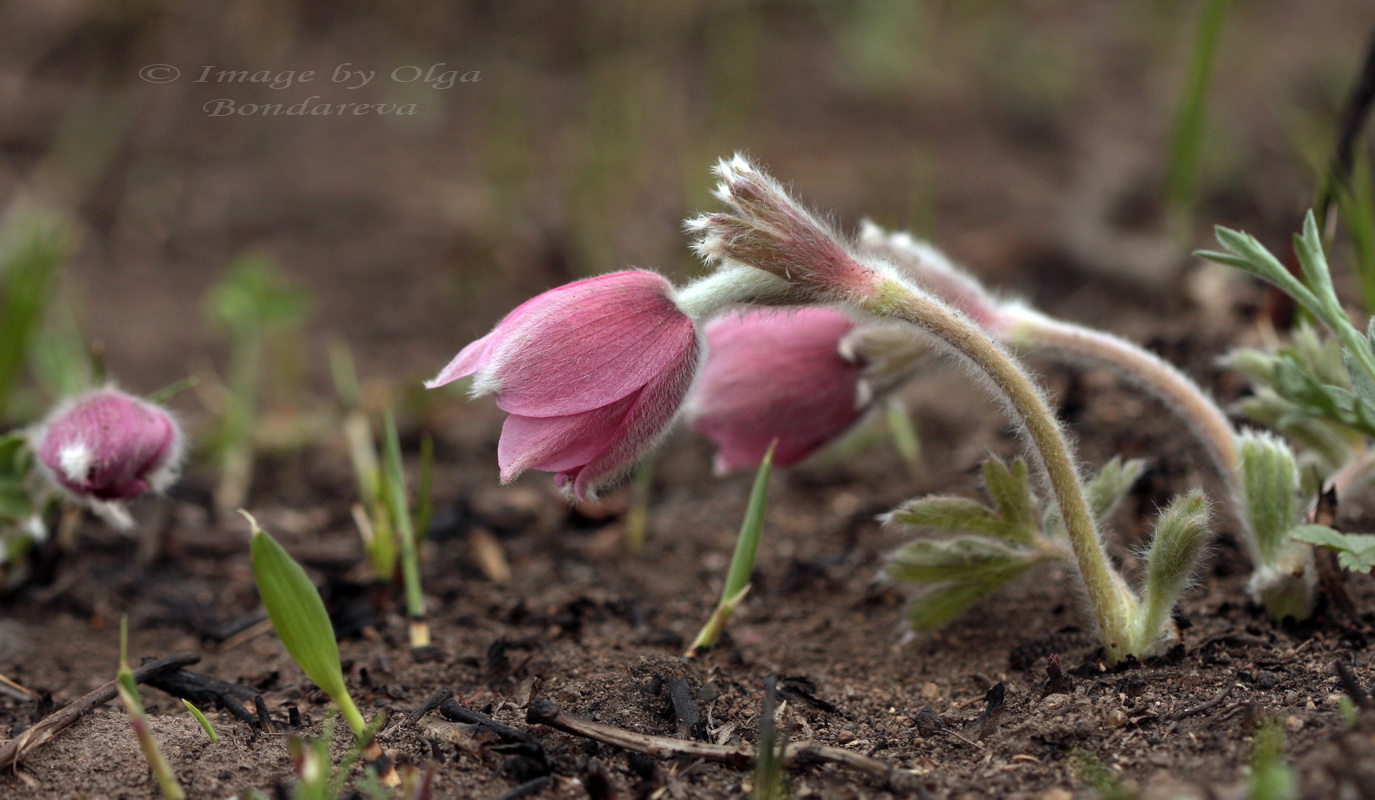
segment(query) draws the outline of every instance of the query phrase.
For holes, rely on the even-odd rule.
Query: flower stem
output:
[[[1134,640],[1132,623],[1137,614],[1138,601],[1107,559],[1064,433],[1041,394],[1017,361],[975,324],[942,302],[921,292],[895,276],[887,276],[873,296],[860,300],[863,310],[881,317],[901,319],[932,333],[952,350],[972,362],[999,391],[1022,426],[1046,475],[1050,489],[1059,509],[1094,612],[1108,659],[1115,663],[1140,649]]]
[[[1006,311],[1011,321],[1006,340],[1015,347],[1044,348],[1112,367],[1133,383],[1153,394],[1188,423],[1205,446],[1225,480],[1235,487],[1240,469],[1240,459],[1236,431],[1222,409],[1193,381],[1177,369],[1149,351],[1115,336],[1074,324],[1051,318],[1026,308],[1014,307]]]

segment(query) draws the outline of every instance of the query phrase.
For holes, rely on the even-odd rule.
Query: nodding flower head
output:
[[[556,473],[556,483],[580,500],[624,474],[667,433],[695,376],[701,349],[693,321],[678,306],[672,284],[655,273],[633,269],[582,280],[540,294],[510,312],[490,333],[466,346],[426,387],[433,388],[473,375],[472,395],[495,395],[497,406],[508,413],[499,442],[498,458],[502,482],[510,482],[527,468]]]
[[[823,297],[867,297],[875,292],[877,276],[874,267],[860,261],[830,226],[796,202],[776,180],[756,168],[738,154],[733,159],[720,161],[714,170],[720,181],[715,194],[735,212],[706,214],[685,223],[695,250],[705,261],[722,265],[742,264],[758,268]]]
[[[63,489],[80,499],[99,501],[131,500],[148,491],[161,491],[171,484],[178,474],[184,449],[183,437],[176,422],[165,409],[115,389],[105,388],[80,395],[59,405],[36,432],[34,449],[47,474]]]
[[[871,408],[877,392],[895,385],[872,372],[873,363],[854,346],[864,335],[849,316],[827,307],[808,307],[793,311],[753,310],[723,317],[705,326],[710,351],[700,379],[689,400],[686,413],[691,428],[717,443],[716,472],[721,473],[758,466],[773,439],[778,441],[773,463],[786,467],[804,459],[850,429]],[[923,355],[927,346],[906,336],[905,354]]]

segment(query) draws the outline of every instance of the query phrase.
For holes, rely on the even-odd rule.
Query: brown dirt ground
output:
[[[242,4],[235,11],[131,5],[123,17],[72,4],[7,3],[0,38],[3,99],[4,200],[32,196],[73,209],[84,236],[70,282],[113,371],[139,391],[160,387],[218,357],[216,338],[199,323],[199,299],[232,254],[248,246],[272,252],[317,303],[306,340],[341,334],[355,345],[363,375],[390,384],[430,371],[522,297],[574,275],[631,262],[689,270],[677,224],[687,211],[707,207],[705,165],[730,149],[747,148],[848,224],[875,208],[884,224],[926,223],[953,254],[1047,309],[1149,343],[1230,400],[1241,390],[1213,361],[1250,333],[1255,289],[1206,281],[1100,270],[1104,245],[1066,220],[1115,217],[1134,192],[1149,193],[1162,144],[1187,52],[1187,24],[1153,4],[1069,3],[1030,11],[1013,4],[963,14],[942,4],[927,38],[920,86],[873,87],[847,66],[833,24],[783,3],[740,4],[760,16],[748,123],[711,118],[708,48],[732,7],[706,3],[678,15],[598,15],[581,3],[414,5],[373,16],[349,6]],[[1305,798],[1375,797],[1375,711],[1347,726],[1333,663],[1346,659],[1367,687],[1375,683],[1367,648],[1374,588],[1364,576],[1350,581],[1363,618],[1355,626],[1325,611],[1303,629],[1277,629],[1244,602],[1245,563],[1224,522],[1208,568],[1181,611],[1189,623],[1181,653],[1143,666],[1107,671],[1086,641],[1072,574],[1048,567],[937,634],[905,634],[905,590],[879,578],[884,556],[903,540],[873,518],[913,494],[974,491],[980,458],[1017,449],[999,416],[955,373],[914,386],[910,398],[924,441],[925,469],[911,478],[881,436],[777,476],[754,590],[721,647],[694,661],[680,653],[715,602],[750,478],[712,479],[706,446],[683,435],[671,442],[656,473],[648,548],[624,552],[624,493],[571,511],[540,475],[503,490],[495,485],[496,411],[446,394],[406,407],[404,447],[412,454],[422,431],[437,436],[439,522],[427,547],[423,577],[441,658],[418,662],[406,651],[404,622],[394,612],[362,630],[340,617],[351,688],[367,710],[400,719],[443,688],[465,706],[521,728],[531,698],[551,699],[568,712],[647,734],[754,742],[766,676],[781,675],[790,735],[869,754],[915,774],[935,797],[1092,797],[1070,755],[1082,750],[1147,797],[1243,797],[1254,726],[1278,718]],[[216,634],[259,613],[242,523],[207,511],[214,474],[199,466],[168,497],[139,506],[143,544],[87,523],[30,585],[0,600],[0,673],[66,704],[114,676],[118,617],[128,614],[135,656],[198,653],[197,672],[260,691],[278,721],[294,703],[316,733],[328,707],[268,634],[225,647]],[[1218,67],[1214,156],[1199,220],[1246,224],[1280,242],[1292,229],[1310,181],[1290,154],[1300,108],[1327,104],[1353,73],[1370,21],[1364,2],[1238,5]],[[399,761],[435,764],[437,797],[491,798],[547,773],[539,798],[732,798],[748,793],[749,773],[693,760],[646,760],[535,725],[545,763],[449,730],[433,715],[381,736]],[[398,131],[386,120],[209,119],[200,110],[218,87],[142,84],[130,77],[142,64],[262,64],[300,69],[449,58],[472,63],[489,82],[443,94],[419,125]],[[1151,458],[1151,469],[1115,528],[1114,554],[1130,567],[1155,507],[1194,484],[1218,488],[1177,422],[1106,375],[1036,362],[1091,464],[1115,454]],[[253,485],[252,510],[313,571],[337,611],[357,612],[351,479],[340,442],[327,435],[307,449],[266,458]],[[156,798],[157,791],[114,705],[85,718],[0,779],[3,797]],[[154,732],[191,797],[231,797],[291,780],[284,734],[255,732],[220,708],[208,712],[224,738],[212,746],[172,696],[147,688]],[[576,160],[602,73],[645,77],[615,102],[638,109],[635,167],[595,191],[578,183]],[[119,144],[106,167],[81,180],[52,166],[48,146],[84,90],[123,99]],[[836,766],[809,766],[790,774],[795,797],[891,797],[877,782]],[[513,570],[507,583],[486,579],[468,547],[471,530],[495,532]],[[34,722],[41,705],[0,694],[0,739]],[[1048,654],[1060,653],[1074,689],[1042,696]],[[1005,710],[990,724],[968,727],[996,683],[1006,686]],[[684,680],[703,723],[684,725],[669,693]],[[1344,522],[1369,530],[1375,511],[1359,494],[1343,505]],[[1045,86],[1024,84],[1011,55],[1054,67]],[[916,720],[928,708],[953,732],[924,735]],[[605,226],[581,242],[582,201]],[[307,385],[324,392],[323,358],[310,358]],[[508,137],[526,150],[513,166],[496,143]],[[179,400],[193,424],[205,413]],[[1101,174],[1126,176],[1104,191]]]

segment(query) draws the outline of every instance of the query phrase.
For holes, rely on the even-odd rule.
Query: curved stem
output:
[[[980,369],[1000,392],[1021,424],[1046,474],[1051,492],[1058,506],[1095,615],[1109,660],[1115,663],[1149,643],[1135,643],[1132,622],[1137,614],[1137,599],[1108,561],[1064,434],[1040,392],[1015,359],[972,322],[942,302],[924,294],[894,276],[886,278],[872,297],[859,300],[862,309],[877,316],[901,319],[925,329]]]
[[[1236,431],[1222,409],[1193,381],[1177,369],[1149,351],[1115,336],[1049,317],[1019,306],[1006,311],[1011,323],[1006,338],[1014,346],[1052,349],[1114,368],[1128,380],[1154,395],[1189,424],[1203,443],[1225,480],[1234,488],[1238,483],[1240,456]]]

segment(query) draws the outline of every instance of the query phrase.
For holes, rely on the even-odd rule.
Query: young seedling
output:
[[[127,617],[121,617],[120,628],[120,660],[117,675],[118,693],[126,709],[141,750],[157,782],[163,797],[169,800],[183,800],[186,794],[159,749],[149,726],[135,678],[127,660]]]
[[[366,722],[347,690],[334,631],[322,599],[302,567],[246,512],[241,512],[252,528],[251,550],[253,569],[260,593],[274,628],[291,658],[314,683],[335,703],[369,760],[376,761],[383,757]],[[394,770],[387,769],[389,780],[396,781]]]
[[[1251,235],[1221,227],[1215,230],[1223,251],[1201,251],[1200,256],[1247,271],[1278,287],[1330,331],[1336,344],[1322,342],[1311,330],[1297,330],[1290,348],[1270,352],[1244,349],[1231,355],[1230,365],[1258,385],[1257,394],[1241,406],[1250,416],[1272,424],[1308,447],[1327,474],[1327,485],[1341,492],[1369,475],[1375,462],[1369,440],[1375,434],[1375,323],[1364,335],[1349,319],[1336,294],[1314,214],[1310,211],[1293,245],[1303,278],[1296,277]],[[1273,596],[1277,604],[1266,608],[1276,619],[1295,611],[1306,619],[1313,606],[1314,577],[1310,551],[1298,542],[1330,535],[1311,526],[1299,527],[1307,515],[1292,508],[1274,508],[1274,503],[1288,503],[1298,489],[1297,459],[1285,444],[1274,439],[1263,445],[1253,439],[1245,480],[1259,485],[1247,495],[1256,506],[1252,519],[1266,519],[1269,529],[1251,531],[1251,548],[1259,561],[1251,589],[1258,597]],[[1304,495],[1315,495],[1319,487],[1307,486]]]
[[[759,738],[754,773],[754,785],[750,800],[786,800],[790,795],[785,767],[787,746],[787,733],[779,729],[777,722],[777,675],[771,675],[766,679],[764,700],[761,712]]]
[[[330,712],[318,737],[307,739],[295,734],[288,737],[287,744],[298,779],[292,791],[292,800],[336,800],[344,796],[348,778],[357,764],[365,755],[361,740],[355,740],[338,765],[332,765],[330,751],[333,740],[337,715]],[[396,793],[384,787],[397,785],[387,783],[372,764],[365,764],[363,775],[357,780],[357,793],[363,796],[380,800],[397,797]],[[368,741],[375,735],[383,721],[380,716],[369,730]],[[399,798],[411,798],[411,794],[402,790]]]
[[[218,743],[219,737],[215,728],[202,711],[188,700],[184,698],[182,700],[184,706],[187,710],[193,716],[204,731],[212,744]]]
[[[758,469],[752,488],[745,516],[738,535],[721,598],[715,610],[686,652],[686,657],[693,657],[715,645],[729,620],[748,593],[764,522],[772,463],[773,449],[771,444]]]
[[[1272,717],[1265,720],[1255,729],[1251,749],[1251,773],[1248,783],[1250,800],[1291,800],[1298,796],[1297,774],[1284,760],[1285,728],[1280,720]]]
[[[206,311],[212,322],[228,335],[231,350],[228,385],[219,429],[208,445],[220,464],[221,479],[215,493],[216,508],[222,515],[242,505],[252,480],[254,456],[254,431],[258,421],[258,400],[267,347],[274,334],[299,330],[307,305],[304,295],[287,284],[270,259],[257,255],[245,255],[236,260],[225,277],[211,289],[206,301]]]

